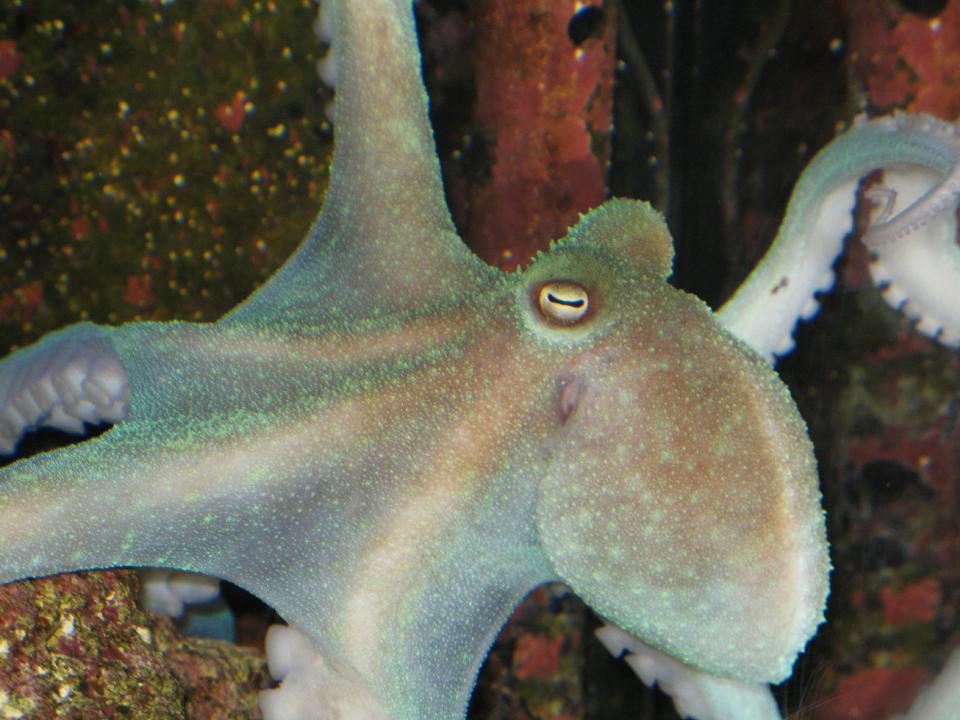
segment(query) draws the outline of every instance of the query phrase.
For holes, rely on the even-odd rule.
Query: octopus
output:
[[[264,285],[216,322],[133,322],[114,327],[82,322],[52,333],[0,362],[0,448],[11,453],[25,434],[42,425],[80,434],[92,423],[113,423],[101,436],[17,461],[0,470],[0,583],[85,569],[135,566],[187,571],[226,579],[261,597],[287,621],[267,635],[268,663],[280,686],[260,695],[264,718],[439,719],[463,717],[478,670],[494,637],[521,599],[544,582],[563,581],[608,623],[598,634],[606,646],[672,695],[681,715],[697,718],[771,718],[780,716],[767,685],[785,679],[823,619],[831,567],[813,450],[805,424],[772,363],[792,348],[794,326],[817,313],[816,293],[828,289],[863,176],[884,170],[871,195],[877,206],[864,240],[875,256],[871,269],[889,301],[945,346],[960,346],[960,304],[947,300],[960,260],[955,244],[959,146],[953,126],[928,116],[903,114],[858,123],[819,152],[799,179],[776,239],[748,279],[719,310],[669,285],[674,245],[661,215],[643,200],[611,199],[592,210],[520,272],[506,273],[482,263],[460,240],[447,209],[429,120],[410,3],[400,0],[340,0],[323,5],[323,24],[334,43],[326,73],[336,83],[335,142],[330,183],[320,212],[300,247]],[[918,704],[922,719],[951,706],[956,673],[948,670]]]

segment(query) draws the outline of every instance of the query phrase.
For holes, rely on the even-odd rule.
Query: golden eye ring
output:
[[[546,320],[554,324],[565,326],[573,325],[586,318],[589,308],[589,294],[584,287],[576,283],[568,281],[550,281],[542,285],[537,295],[537,302],[540,313]]]

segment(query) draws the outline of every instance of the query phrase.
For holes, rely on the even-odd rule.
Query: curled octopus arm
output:
[[[922,114],[899,113],[871,121],[861,120],[815,155],[798,180],[775,240],[757,267],[717,314],[720,323],[770,361],[793,350],[792,334],[798,319],[811,319],[819,309],[815,294],[833,285],[832,265],[842,250],[844,237],[851,231],[858,184],[863,176],[878,169],[884,172],[881,187],[868,193],[880,206],[863,238],[872,254],[871,273],[888,303],[914,321],[918,330],[948,346],[960,346],[960,251],[956,244],[956,211],[960,193],[960,143],[956,125]]]

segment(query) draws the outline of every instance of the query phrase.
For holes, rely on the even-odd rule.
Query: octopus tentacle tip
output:
[[[734,717],[752,720],[778,720],[782,716],[767,685],[745,683],[709,675],[679,661],[613,625],[607,624],[596,631],[596,636],[612,655],[622,658],[641,680],[650,687],[657,686],[672,699],[677,713],[682,717],[703,720],[717,720]]]
[[[929,308],[925,305],[924,300],[903,289],[897,284],[888,279],[880,283],[882,295],[887,304],[913,322],[915,330],[947,347],[957,347],[960,343],[960,321],[956,318],[945,317],[935,308]],[[870,266],[875,279],[886,275],[881,264],[875,263]]]
[[[129,388],[126,372],[105,341],[103,331],[80,325],[52,335],[36,345],[0,362],[0,421],[3,431],[4,442],[0,442],[0,453],[11,453],[21,436],[37,427],[46,426],[77,434],[84,433],[85,423],[117,422],[127,415],[129,404]]]
[[[807,300],[800,312],[800,318],[804,320],[808,320],[813,318],[819,310],[819,303],[813,296]]]
[[[259,705],[265,720],[328,720],[332,718],[347,720],[388,720],[388,716],[371,692],[364,680],[350,667],[318,652],[310,638],[292,627],[275,625],[269,629],[266,640],[266,652],[271,676],[283,682],[278,688],[260,692]]]
[[[902,310],[908,300],[908,296],[897,286],[888,282],[880,288],[882,295],[889,306],[896,310]]]
[[[828,291],[833,287],[835,280],[835,275],[831,266],[823,269],[819,277],[814,282],[814,292],[824,292]],[[811,300],[815,299],[811,295]]]
[[[792,332],[785,334],[773,345],[772,355],[779,357],[780,356],[788,354],[795,348],[795,342],[792,335]]]
[[[871,273],[888,303],[918,323],[918,329],[945,344],[960,333],[960,251],[956,244],[956,212],[960,199],[960,140],[957,124],[923,114],[898,112],[876,120],[858,116],[850,128],[817,154],[799,179],[775,241],[759,265],[718,314],[722,324],[769,360],[790,351],[794,343],[783,338],[792,334],[799,319],[811,319],[818,310],[815,294],[830,288],[834,281],[831,265],[842,249],[842,239],[850,226],[857,181],[872,171],[883,170],[882,186],[867,189],[867,197],[880,205],[861,239],[872,253]]]

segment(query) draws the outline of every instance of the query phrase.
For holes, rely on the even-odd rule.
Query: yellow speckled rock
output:
[[[215,641],[180,637],[168,619],[147,613],[136,606],[136,576],[132,571],[118,570],[57,576],[0,588],[0,716],[12,718],[137,718],[142,720],[188,718],[256,718],[256,693],[265,675],[263,660],[254,651]]]

